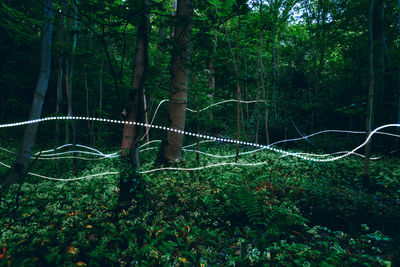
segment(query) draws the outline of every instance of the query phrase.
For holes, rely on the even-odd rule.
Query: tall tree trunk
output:
[[[398,95],[398,112],[397,123],[400,124],[400,69],[399,67],[398,79],[398,83],[397,85],[398,87],[397,91]],[[399,9],[398,18],[398,30],[400,35],[400,0],[398,2],[398,11]],[[399,140],[397,137],[396,142],[396,146],[398,150],[399,148]]]
[[[101,117],[102,115],[103,94],[103,77],[104,59],[104,55],[102,58],[100,70],[98,78],[99,84],[99,105],[98,116]],[[101,131],[97,128],[98,132],[97,139],[99,143],[101,139]],[[92,127],[93,131],[95,132],[94,128],[94,124],[93,122]]]
[[[214,101],[215,89],[215,70],[214,63],[218,41],[218,32],[216,31],[215,33],[213,45],[213,49],[212,53],[209,58],[208,66],[209,74],[209,83],[210,95],[209,93],[211,104],[212,105]],[[213,119],[213,109],[211,106],[209,109],[209,120],[212,121]],[[212,25],[215,25],[216,21],[216,16],[214,17],[213,15],[212,20]],[[218,6],[216,2],[215,7],[215,9],[216,13],[217,15],[217,12]]]
[[[246,24],[244,24],[243,35],[243,60],[245,72],[245,100],[248,101],[249,101],[248,94],[248,74],[246,49]],[[246,106],[246,126],[249,125],[249,104],[247,101]]]
[[[128,121],[139,122],[143,122],[144,107],[143,106],[145,82],[146,75],[148,68],[148,39],[150,23],[150,7],[147,0],[143,0],[143,11],[140,24],[137,29],[137,35],[135,61],[132,84],[134,91],[131,92],[129,99],[128,107],[126,109]],[[125,124],[123,128],[121,147],[122,160],[123,164],[128,164],[127,168],[132,168],[135,170],[126,172],[126,170],[122,169],[120,175],[120,193],[118,201],[118,205],[119,209],[123,209],[127,207],[132,199],[138,196],[141,183],[141,177],[139,173],[140,166],[139,163],[139,154],[137,148],[140,137],[139,131],[142,130],[131,124]]]
[[[374,67],[374,118],[372,122],[372,128],[382,124],[386,123],[385,118],[385,111],[387,108],[384,104],[384,72],[385,68],[384,55],[385,48],[384,25],[384,0],[375,0],[372,28],[373,26],[374,61],[373,59]]]
[[[274,110],[274,114],[276,120],[278,115],[277,112],[277,90],[276,86],[277,80],[277,52],[276,43],[277,35],[276,30],[277,26],[277,22],[275,20],[273,27],[273,32],[272,36],[273,40],[272,39],[273,49],[273,83],[272,87],[273,91],[272,96],[272,101]]]
[[[62,78],[63,71],[63,67],[62,69],[63,62],[61,57],[59,57],[58,61],[58,65],[57,84],[57,88],[56,97],[57,95],[56,104],[56,116],[58,116],[60,115],[60,111],[62,91],[62,82],[63,76]],[[55,122],[55,136],[54,149],[54,153],[56,153],[56,149],[58,144],[59,134],[59,123],[57,119]],[[56,165],[56,156],[54,156],[54,168]]]
[[[269,132],[268,118],[269,114],[269,106],[267,102],[267,96],[265,91],[264,80],[264,70],[262,54],[263,52],[263,24],[262,1],[260,0],[260,25],[259,46],[259,65],[260,79],[262,90],[262,95],[264,100],[265,106],[265,129],[266,141],[268,145],[270,143]]]
[[[85,70],[83,71],[85,87],[86,95],[86,116],[89,117],[90,117],[89,108],[89,99],[90,99],[87,75]],[[91,123],[89,120],[87,121],[89,134],[90,140],[91,145],[94,145],[95,141],[94,135]],[[83,62],[82,60],[82,63],[84,66]]]
[[[198,136],[200,134],[200,130],[199,123],[200,122],[199,105],[198,92],[197,90],[195,95],[196,109],[196,132]],[[196,161],[199,162],[200,158],[199,149],[200,139],[197,135],[196,146],[196,151],[197,149],[196,156]]]
[[[174,37],[174,43],[171,62],[171,83],[168,107],[169,123],[169,127],[175,129],[184,130],[185,124],[187,100],[188,85],[191,57],[191,49],[192,44],[191,37],[193,22],[193,11],[194,5],[193,0],[178,0],[176,16],[176,23]],[[161,145],[157,161],[165,163],[182,159],[182,149],[183,135],[177,132],[167,131],[167,135],[166,138]]]
[[[51,67],[51,54],[52,32],[52,26],[51,22],[52,18],[53,2],[52,0],[45,0],[44,3],[43,19],[41,49],[41,63],[40,72],[36,88],[34,93],[32,105],[29,117],[29,120],[40,119],[44,99],[47,91]],[[30,164],[30,160],[38,127],[38,123],[27,124],[24,134],[23,144],[13,165],[2,181],[2,191],[7,190],[11,184],[17,183],[21,183],[28,171]]]
[[[64,19],[65,6],[65,2],[64,0],[61,12],[61,23],[58,35],[58,39],[60,44],[60,54],[58,60],[58,67],[57,84],[57,88],[56,97],[57,95],[56,104],[56,116],[60,116],[60,108],[62,104],[61,102],[62,100],[62,92],[63,70],[63,55],[65,47],[63,46],[65,45],[64,38],[64,25],[65,17]],[[54,153],[56,153],[56,150],[60,133],[59,121],[57,119],[55,122],[55,136],[54,149]],[[56,165],[56,155],[54,158],[54,168]]]
[[[73,19],[72,51],[72,55],[66,59],[66,89],[68,105],[68,116],[73,116],[72,96],[73,86],[74,63],[74,59],[77,43],[77,10],[78,0],[73,0],[73,6],[74,8],[73,15],[74,21]],[[72,133],[72,145],[74,152],[76,145],[76,126],[74,120],[70,120],[70,122]],[[77,164],[76,153],[74,153],[73,164],[74,175],[77,176]],[[69,133],[69,129],[66,125],[66,143],[68,143]],[[69,37],[67,43],[68,45]]]
[[[368,16],[368,39],[369,51],[368,55],[369,61],[369,80],[368,101],[366,123],[366,131],[367,136],[370,134],[372,126],[371,126],[373,119],[374,86],[374,61],[373,52],[374,54],[373,33],[372,25],[373,21],[373,14],[374,0],[370,0],[370,4]],[[364,186],[369,186],[369,172],[371,149],[371,138],[367,143],[365,149],[365,155],[363,177],[363,182]]]
[[[103,93],[103,73],[104,61],[104,57],[103,57],[101,62],[101,66],[99,74],[99,106],[99,112],[101,116],[102,110]]]
[[[144,116],[145,124],[147,125],[149,124],[148,119],[147,103],[146,99],[145,90],[143,90],[143,102]],[[146,132],[145,134],[146,138],[146,142],[148,143],[150,142],[149,137],[149,135],[150,127],[146,126]]]
[[[236,56],[235,55],[232,48],[230,40],[229,35],[226,29],[225,30],[226,34],[230,52],[232,57],[233,62],[236,81],[236,86],[237,106],[237,136],[236,151],[236,155],[235,160],[237,161],[238,159],[239,153],[239,149],[240,129],[240,85],[239,80],[238,59],[238,47],[237,49],[238,36],[238,34],[235,40],[235,44]],[[239,27],[238,32],[240,32],[240,24],[239,22]]]

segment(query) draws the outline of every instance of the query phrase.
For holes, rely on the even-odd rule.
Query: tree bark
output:
[[[143,102],[144,116],[145,124],[147,125],[149,124],[148,119],[147,103],[146,99],[145,90],[143,90]],[[145,134],[146,138],[146,142],[148,143],[150,142],[149,137],[149,135],[150,127],[146,126],[146,132]]]
[[[86,116],[89,117],[90,117],[89,108],[89,99],[90,99],[87,75],[85,70],[84,69],[83,73],[85,85],[86,97]],[[89,120],[87,121],[89,134],[91,146],[92,145],[96,144],[95,143],[94,133],[92,127],[91,123]],[[82,60],[82,63],[84,66],[83,62]]]
[[[373,37],[373,31],[372,27],[373,19],[373,12],[374,0],[370,0],[370,4],[368,16],[368,39],[369,51],[368,55],[369,61],[369,80],[368,101],[366,123],[366,132],[367,137],[370,134],[373,115],[374,83],[374,59],[373,54],[374,50]],[[369,186],[369,172],[371,149],[371,140],[369,140],[366,145],[365,150],[365,155],[363,177],[363,182],[364,186]]]
[[[129,99],[128,107],[125,107],[129,121],[136,122],[143,122],[144,106],[144,91],[146,75],[148,68],[148,36],[150,24],[150,8],[147,0],[143,0],[143,11],[140,24],[137,29],[137,35],[136,48],[133,77],[132,82],[133,91],[131,93]],[[118,201],[118,205],[119,209],[123,209],[129,205],[130,201],[138,195],[139,187],[141,183],[141,177],[139,173],[140,166],[139,163],[139,154],[137,148],[140,136],[139,132],[141,128],[137,128],[135,125],[129,124],[124,124],[121,145],[121,155],[123,164],[129,164],[126,170],[122,169],[120,173],[120,193]]]
[[[73,86],[74,63],[74,59],[77,43],[77,10],[78,0],[73,0],[74,4],[73,5],[74,9],[73,14],[73,19],[72,50],[72,55],[67,58],[66,63],[66,76],[65,74],[66,82],[66,88],[68,107],[68,116],[73,116],[72,96]],[[76,145],[76,126],[74,120],[70,120],[70,122],[72,133],[72,145],[74,152]],[[77,164],[76,153],[74,153],[73,164],[74,175],[77,176]],[[66,143],[68,143],[69,133],[69,129],[66,124]],[[69,38],[67,38],[67,46],[69,41]]]
[[[194,5],[193,0],[178,0],[176,15],[176,23],[174,37],[174,43],[171,62],[171,82],[168,107],[169,123],[169,127],[178,130],[184,130],[185,125],[186,113],[188,85],[191,57],[191,48],[192,44],[191,37],[193,22],[193,11]],[[161,145],[158,157],[158,161],[162,163],[171,162],[182,159],[182,149],[183,135],[180,133],[169,131],[168,130],[166,138]]]
[[[387,109],[384,104],[384,73],[385,69],[384,54],[385,48],[384,25],[384,0],[375,0],[373,15],[373,20],[372,24],[373,30],[374,57],[373,61],[374,67],[374,114],[372,124],[372,128],[382,124],[386,123],[385,118],[385,112]]]
[[[262,5],[262,1],[260,1],[260,25],[259,46],[259,65],[260,79],[262,90],[262,95],[264,100],[265,106],[265,129],[266,141],[268,145],[270,143],[269,132],[268,118],[269,114],[269,106],[267,102],[267,98],[265,90],[264,81],[264,69],[262,56],[263,50],[263,23],[262,18],[263,20]]]
[[[58,35],[58,39],[60,44],[60,54],[58,60],[58,65],[57,86],[57,91],[56,93],[57,97],[56,104],[56,116],[60,116],[60,108],[62,104],[61,102],[62,98],[62,92],[63,70],[63,61],[64,45],[65,45],[64,38],[64,25],[65,17],[64,19],[65,6],[65,2],[64,0],[61,12],[61,23]],[[56,153],[56,150],[60,133],[59,121],[57,119],[55,122],[55,136],[54,149],[54,153]],[[56,167],[56,155],[54,158],[54,167]]]
[[[218,42],[218,32],[216,31],[214,36],[213,49],[212,53],[209,58],[208,66],[209,74],[209,85],[210,91],[209,98],[211,103],[210,104],[212,105],[214,101],[215,89],[215,72],[214,61],[215,59]],[[216,2],[215,6],[215,10],[216,14],[215,17],[212,17],[212,25],[216,25],[217,12],[218,6]],[[214,118],[213,113],[213,109],[211,106],[209,109],[209,120],[212,122]]]
[[[248,71],[247,64],[246,45],[246,24],[244,24],[243,35],[243,60],[245,72],[245,100],[248,101],[249,101],[248,94]],[[246,129],[249,124],[249,104],[247,101],[246,106]]]
[[[400,70],[399,68],[398,78],[398,82],[397,86],[398,86],[397,92],[398,96],[398,108],[397,123],[400,124]],[[398,2],[399,15],[398,13],[398,29],[400,35],[400,0]],[[396,146],[398,150],[399,144],[398,138],[397,137],[396,142]]]
[[[51,55],[52,33],[52,21],[53,0],[45,0],[44,4],[42,32],[41,51],[41,63],[40,72],[33,98],[32,106],[30,111],[29,120],[39,119],[41,115],[44,99],[48,88],[51,66]],[[30,164],[30,160],[38,127],[38,123],[27,124],[24,134],[23,144],[13,165],[2,181],[2,192],[8,189],[10,185],[21,182],[28,171]]]

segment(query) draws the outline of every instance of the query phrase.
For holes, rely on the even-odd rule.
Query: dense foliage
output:
[[[182,161],[173,163],[173,168],[190,168],[183,170],[162,170],[141,174],[134,169],[130,157],[82,160],[89,154],[72,153],[44,159],[33,153],[28,177],[20,184],[13,184],[7,192],[0,191],[0,266],[216,266],[385,266],[400,265],[400,182],[399,141],[393,137],[397,130],[384,129],[393,135],[375,135],[372,140],[372,155],[380,158],[371,162],[368,183],[363,180],[363,160],[354,155],[328,163],[312,162],[264,150],[239,156],[239,160],[234,162],[234,146],[219,141],[200,144],[202,153],[197,161],[195,151],[186,150]],[[191,64],[182,64],[190,70],[187,106],[193,111],[186,114],[185,130],[217,137],[230,138],[265,144],[329,128],[365,131],[369,84],[374,77],[372,128],[400,121],[400,59],[399,8],[396,1],[378,0],[372,6],[372,22],[368,17],[369,1],[323,0],[194,0],[193,27],[190,42]],[[177,1],[93,0],[54,0],[52,26],[52,70],[41,116],[72,115],[126,120],[126,109],[137,89],[132,84],[141,18],[150,16],[148,59],[145,69],[146,116],[154,125],[167,126],[170,118],[165,100],[170,96],[171,63],[176,42],[174,28],[187,22],[175,16]],[[4,0],[0,4],[0,124],[28,119],[40,63],[44,1]],[[40,122],[35,144],[35,153],[70,143],[89,145],[103,151],[117,151],[121,144],[122,125],[99,122],[76,121],[73,127],[69,121]],[[362,143],[364,134],[326,133],[302,141],[280,144],[284,150],[324,154],[350,150]],[[0,181],[4,177],[20,146],[24,127],[0,128]],[[129,191],[135,194],[131,205],[121,211],[118,207],[119,173],[127,179],[135,178]],[[140,171],[164,167],[154,164],[157,152],[144,148],[139,151]],[[165,137],[165,131],[151,129],[150,140]],[[215,102],[233,99],[254,101],[248,104],[234,101],[207,108]],[[109,174],[76,181],[66,180],[105,172]],[[232,155],[230,159],[211,158],[209,154]],[[62,179],[67,181],[53,181],[31,173]],[[184,144],[191,144],[196,139],[185,136]],[[376,71],[369,77],[369,63]],[[373,32],[373,39],[369,41],[369,24]],[[241,153],[252,148],[240,146]],[[74,161],[68,156],[80,156]]]
[[[1,264],[17,266],[41,265],[45,264],[70,266],[138,265],[142,266],[172,264],[177,266],[186,264],[205,265],[275,265],[294,264],[302,266],[354,265],[359,266],[389,266],[391,261],[397,264],[400,249],[398,226],[400,222],[400,208],[399,161],[391,158],[372,163],[372,176],[376,184],[374,192],[365,190],[357,178],[363,161],[354,157],[337,163],[316,164],[263,151],[256,155],[243,156],[240,162],[264,162],[264,165],[248,168],[231,166],[192,171],[165,171],[144,175],[147,195],[145,205],[139,208],[135,203],[129,210],[113,213],[117,198],[117,178],[110,176],[74,182],[60,182],[31,179],[23,185],[18,202],[15,197],[19,186],[15,186],[1,200]],[[103,159],[88,163],[82,175],[115,170],[117,161]],[[232,153],[232,147],[220,144],[205,145],[201,147],[212,153]],[[38,162],[36,167],[42,171],[60,173],[47,163]],[[144,168],[150,167],[155,152],[144,151],[142,156],[149,159]],[[195,154],[188,152],[186,166],[196,166]],[[207,158],[203,158],[199,166],[215,162]],[[58,168],[67,168],[67,159]],[[63,178],[71,177],[72,172],[65,172]]]

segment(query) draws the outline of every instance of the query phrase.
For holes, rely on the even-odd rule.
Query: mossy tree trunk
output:
[[[130,95],[128,104],[124,111],[126,112],[127,120],[133,122],[143,122],[144,116],[144,91],[146,75],[148,68],[148,38],[150,23],[150,7],[147,0],[143,0],[142,5],[143,11],[141,15],[142,17],[139,25],[137,29],[136,51],[135,55],[134,68],[132,83],[133,90]],[[137,150],[141,129],[131,124],[125,124],[123,128],[123,132],[121,148],[122,164],[123,166],[120,173],[120,193],[118,201],[119,209],[124,209],[129,206],[131,200],[137,197],[142,183],[139,171],[139,155]]]

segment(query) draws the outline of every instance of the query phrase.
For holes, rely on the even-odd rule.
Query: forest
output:
[[[344,266],[400,266],[400,0],[33,0],[3,0],[0,6],[0,266]]]

